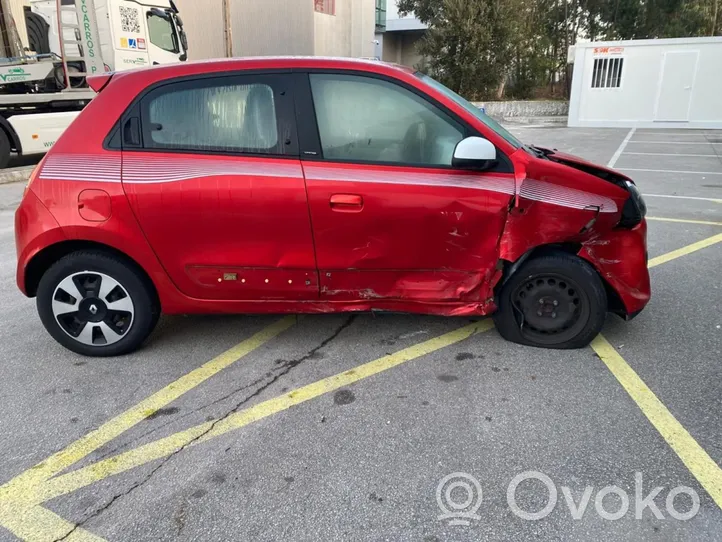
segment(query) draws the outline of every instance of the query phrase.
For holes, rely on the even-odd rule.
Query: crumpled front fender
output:
[[[647,223],[643,221],[633,229],[616,229],[608,231],[582,243],[582,247],[578,255],[589,262],[596,268],[600,275],[618,295],[624,307],[624,316],[630,318],[643,309],[650,299],[651,295],[650,277],[647,265],[648,256],[647,249]]]

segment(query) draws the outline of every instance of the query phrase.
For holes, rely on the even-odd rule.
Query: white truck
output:
[[[45,153],[94,95],[85,82],[86,75],[110,71],[119,71],[145,66],[186,61],[188,46],[182,20],[173,0],[0,0],[0,168],[6,167],[12,152],[22,155]]]

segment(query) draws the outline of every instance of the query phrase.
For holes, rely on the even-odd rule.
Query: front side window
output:
[[[479,107],[475,106],[470,102],[439,82],[428,76],[419,72],[415,75],[428,85],[445,95],[464,109],[473,116],[480,121],[489,129],[493,131],[516,149],[522,147],[522,143],[507,130],[494,120],[483,112]]]
[[[148,12],[147,17],[148,29],[150,42],[154,45],[166,51],[173,53],[179,53],[180,51],[177,38],[173,24],[169,16],[162,16],[153,12]]]
[[[208,80],[177,83],[161,87],[146,97],[143,109],[144,143],[147,148],[225,152],[277,153],[279,145],[276,109],[273,90],[270,85],[259,83],[245,84],[232,82],[225,78],[220,80]]]
[[[464,138],[464,128],[441,110],[421,97],[398,85],[379,79],[363,76],[336,74],[310,74],[311,86],[324,158],[333,160],[447,167],[451,166],[453,154],[457,144]]]

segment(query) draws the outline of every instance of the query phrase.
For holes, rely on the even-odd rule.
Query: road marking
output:
[[[196,444],[207,441],[310,400],[393,368],[466,339],[476,334],[488,331],[494,327],[491,319],[486,319],[385,356],[352,369],[312,383],[233,414],[218,422],[207,422],[90,465],[47,481],[40,486],[29,488],[23,499],[26,505],[37,504],[77,490],[111,476],[116,475],[178,451],[192,442]]]
[[[700,241],[681,248],[662,255],[649,260],[648,265],[649,269],[670,261],[711,246],[722,241],[722,234],[717,234],[717,235],[704,239]]]
[[[686,142],[664,141],[660,141],[638,140],[633,140],[628,143],[659,144],[663,144],[686,145],[713,145],[715,144],[708,141],[692,142]]]
[[[685,196],[669,195],[653,194],[643,193],[644,198],[651,197],[663,198],[680,199],[693,200],[708,201],[716,203],[722,203],[722,199],[699,197]]]
[[[671,136],[704,137],[708,136],[715,135],[714,132],[691,131],[681,132],[669,132],[665,131],[662,133],[656,130],[651,132],[641,129],[637,132],[639,136],[660,135],[667,137]]]
[[[722,175],[722,172],[719,171],[715,172],[699,171],[679,170],[650,169],[637,168],[619,167],[618,169],[626,171],[647,172],[667,173],[682,174],[709,175]]]
[[[609,168],[613,168],[619,158],[623,152],[637,128],[631,128],[624,140],[622,142],[617,150],[610,160],[607,165]]]
[[[677,223],[695,224],[702,225],[718,226],[722,226],[722,222],[706,221],[696,220],[680,219],[660,217],[651,217],[647,216],[646,220]]]
[[[0,510],[0,524],[22,540],[37,542],[48,542],[62,539],[66,542],[105,542],[103,539],[77,526],[73,523],[64,519],[47,509],[39,506],[26,508],[10,501],[3,501]]]
[[[655,153],[633,152],[624,152],[625,155],[655,156],[678,157],[703,157],[720,158],[715,154],[683,154],[661,153]]]
[[[289,316],[281,319],[182,377],[101,426],[0,487],[0,499],[22,500],[22,496],[31,487],[41,483],[77,462],[145,419],[160,409],[267,342],[294,324],[296,318]]]
[[[590,345],[656,429],[718,506],[722,509],[722,470],[672,414],[614,348],[603,336],[599,334]]]
[[[202,442],[257,421],[324,394],[369,377],[416,358],[462,340],[474,334],[486,331],[494,326],[490,320],[484,320],[345,372],[316,382],[232,415],[214,427],[211,422],[194,427],[171,436],[47,481],[42,479],[33,483],[33,478],[20,475],[4,486],[5,493],[0,493],[0,523],[22,538],[33,542],[55,540],[72,531],[67,541],[96,542],[104,540],[75,526],[46,509],[36,505],[41,502],[76,490],[105,478],[168,455],[209,430],[198,442]],[[721,234],[650,260],[650,268],[722,241]],[[120,460],[126,461],[120,468],[114,468],[110,463]],[[35,468],[48,472],[44,462]],[[22,489],[28,492],[8,491],[8,486],[13,490]],[[76,442],[85,441],[94,432]],[[20,481],[26,482],[22,488],[18,487]]]

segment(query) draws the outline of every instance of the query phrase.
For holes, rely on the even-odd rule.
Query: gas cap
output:
[[[108,220],[111,215],[111,199],[108,193],[103,190],[97,189],[87,189],[80,192],[78,199],[78,208],[80,216],[85,220],[91,222],[103,222]]]

